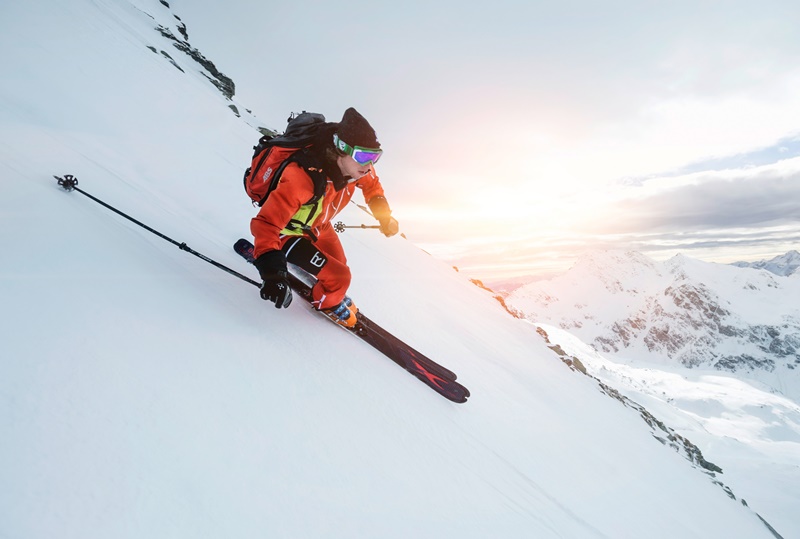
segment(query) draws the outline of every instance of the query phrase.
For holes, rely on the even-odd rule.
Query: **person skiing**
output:
[[[254,237],[254,263],[263,281],[259,291],[262,298],[275,304],[276,308],[286,308],[293,301],[288,279],[287,261],[316,277],[317,281],[312,290],[312,305],[341,326],[354,327],[358,308],[346,294],[351,281],[351,274],[342,245],[330,221],[347,205],[357,188],[361,189],[365,200],[373,215],[380,222],[380,231],[389,238],[399,231],[398,223],[391,215],[391,210],[374,166],[383,153],[374,129],[360,113],[351,107],[346,110],[340,123],[329,123],[330,128],[323,131],[318,141],[302,150],[304,158],[285,167],[277,185],[251,222],[251,231]],[[314,184],[309,172],[324,172],[326,183],[324,194],[314,202]]]

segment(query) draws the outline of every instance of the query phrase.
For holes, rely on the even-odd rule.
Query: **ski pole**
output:
[[[334,230],[338,233],[343,233],[346,229],[350,228],[371,229],[378,229],[381,227],[378,225],[367,225],[363,224],[359,225],[346,225],[341,221],[334,224]]]
[[[193,255],[228,273],[254,285],[260,287],[261,284],[221,264],[190,248],[186,243],[177,241],[165,235],[137,220],[77,187],[78,181],[73,175],[66,174],[63,178],[56,176],[53,177],[58,180],[58,184],[68,192],[76,191],[150,232],[167,241],[175,245],[180,249]]]

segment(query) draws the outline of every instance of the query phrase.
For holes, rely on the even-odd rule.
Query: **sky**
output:
[[[799,5],[793,1],[743,2],[491,2],[351,2],[346,5],[306,1],[264,4],[242,0],[212,4],[175,0],[169,4],[188,26],[189,39],[237,83],[236,98],[269,126],[282,131],[290,111],[313,110],[337,121],[346,108],[353,105],[372,122],[386,151],[378,170],[403,231],[417,244],[475,276],[491,279],[564,271],[584,250],[602,248],[636,249],[660,259],[680,252],[710,261],[756,260],[795,249],[800,235],[800,180],[800,116]]]

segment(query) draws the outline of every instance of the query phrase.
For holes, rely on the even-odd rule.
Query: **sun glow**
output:
[[[725,145],[717,146],[714,127],[725,114],[737,108],[750,111],[742,117],[750,118],[764,112],[763,106],[735,96],[720,104],[669,96],[610,113],[564,107],[559,95],[524,96],[483,84],[478,93],[462,90],[439,100],[428,100],[431,110],[421,112],[413,126],[417,135],[392,141],[399,160],[392,165],[403,168],[385,176],[403,178],[403,187],[397,194],[386,184],[408,236],[436,256],[480,272],[479,278],[492,273],[535,273],[548,257],[566,270],[564,260],[593,249],[622,248],[639,250],[653,256],[669,250],[712,250],[724,247],[725,229],[735,223],[727,208],[744,213],[731,189],[725,188],[725,181],[737,181],[737,188],[746,188],[745,180],[715,168],[696,176],[676,173],[688,165],[702,163],[727,148],[748,148],[786,133],[785,123],[750,137],[724,123]],[[779,172],[765,170],[773,193],[783,188],[783,200],[791,200],[795,191],[779,183]],[[733,240],[740,253],[751,239],[742,236]],[[756,182],[763,181],[753,170],[741,169]],[[791,110],[800,110],[800,100],[793,98]],[[703,130],[683,128],[704,125]]]
[[[480,277],[506,278],[522,275],[554,273],[568,265],[563,259],[564,250],[578,252],[588,243],[592,243],[591,230],[604,213],[603,193],[577,192],[568,182],[552,182],[506,173],[498,180],[470,181],[472,189],[441,194],[413,200],[399,201],[400,217],[408,237],[439,258],[456,262],[467,273]]]

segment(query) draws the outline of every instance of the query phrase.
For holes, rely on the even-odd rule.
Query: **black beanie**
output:
[[[338,135],[341,140],[351,146],[359,146],[372,149],[380,149],[380,144],[374,130],[365,118],[355,109],[351,107],[346,110],[338,127]]]

